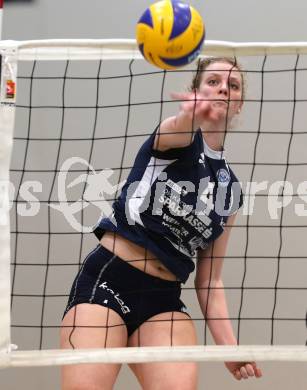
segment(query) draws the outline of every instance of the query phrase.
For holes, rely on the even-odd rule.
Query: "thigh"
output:
[[[140,346],[172,346],[195,345],[197,341],[195,328],[193,322],[186,314],[179,312],[168,312],[156,315],[141,325],[129,338],[128,345],[133,347]],[[130,366],[141,384],[143,389],[148,390],[178,389],[183,390],[195,390],[197,387],[197,364],[193,362],[172,363],[166,362],[157,363],[135,364]]]
[[[75,306],[69,310],[62,321],[61,332],[61,348],[65,349],[82,348],[102,348],[123,347],[127,346],[127,332],[126,327],[122,319],[115,311],[99,305],[83,303]],[[75,365],[65,365],[62,369],[62,390],[97,390],[112,389],[118,373],[120,369],[120,365],[100,364],[79,364]]]

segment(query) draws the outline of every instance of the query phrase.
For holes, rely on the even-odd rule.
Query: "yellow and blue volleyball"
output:
[[[138,46],[142,54],[147,61],[156,66],[163,69],[174,69],[185,66],[197,58],[201,50],[205,36],[205,27],[201,16],[194,8],[189,5],[177,0],[162,0],[151,5],[143,14],[137,23],[136,32],[136,38]]]

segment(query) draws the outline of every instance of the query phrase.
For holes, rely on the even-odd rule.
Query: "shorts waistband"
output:
[[[116,255],[115,258],[113,253],[99,243],[100,248],[98,251],[102,254],[110,258],[114,257],[112,261],[112,270],[113,271],[119,274],[125,275],[126,272],[133,272],[134,276],[133,283],[135,284],[139,282],[140,283],[146,282],[155,284],[157,287],[166,288],[180,288],[182,282],[178,281],[172,281],[160,278],[149,274],[131,265],[131,262],[124,260]]]

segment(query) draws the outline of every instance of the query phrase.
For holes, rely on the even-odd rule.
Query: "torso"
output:
[[[226,162],[223,152],[211,150],[204,141],[200,130],[195,133],[194,141],[188,147],[167,150],[162,152],[153,149],[154,134],[146,140],[139,151],[121,194],[113,204],[113,213],[110,217],[101,219],[93,231],[100,240],[106,232],[110,232],[107,237],[102,239],[102,245],[120,257],[127,261],[147,259],[132,263],[136,267],[161,278],[172,280],[178,280],[185,282],[195,267],[193,259],[197,254],[197,250],[203,250],[223,232],[228,216],[237,211],[241,203],[241,186]],[[115,242],[113,236],[117,233],[115,252],[114,251]],[[233,182],[239,185],[232,189]]]
[[[107,249],[123,260],[129,262],[129,264],[138,269],[153,276],[158,277],[162,279],[173,281],[177,280],[176,276],[165,267],[160,260],[149,251],[142,247],[128,240],[116,233],[110,232],[106,232],[100,240],[100,244]]]

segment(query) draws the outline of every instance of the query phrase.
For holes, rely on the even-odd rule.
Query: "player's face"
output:
[[[238,114],[242,105],[242,78],[238,69],[231,64],[224,62],[217,62],[209,65],[203,73],[199,88],[199,92],[212,103],[211,104],[215,109],[225,113],[229,119],[232,119],[234,115]]]

